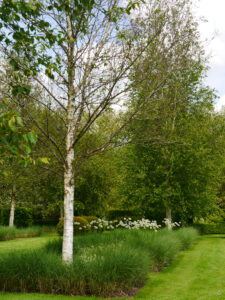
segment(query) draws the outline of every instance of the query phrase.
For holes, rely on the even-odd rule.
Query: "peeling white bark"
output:
[[[68,123],[66,140],[66,160],[64,168],[64,224],[63,243],[62,256],[63,262],[67,263],[71,263],[73,259],[73,227],[74,205],[74,170],[73,166],[74,156],[74,145],[73,147],[74,139],[74,124],[73,115],[74,113],[72,105],[72,101],[73,93],[72,86],[70,86],[68,98],[68,102],[67,123]]]
[[[74,174],[73,170],[74,150],[72,146],[67,155],[66,161],[67,165],[66,167],[65,165],[64,184],[64,226],[63,241],[62,258],[63,262],[67,263],[71,263],[73,260],[73,227],[74,205]],[[69,135],[67,138],[67,143],[71,142]]]
[[[74,110],[75,93],[74,86],[74,79],[75,75],[74,66],[74,44],[72,27],[72,23],[69,14],[67,17],[67,25],[68,47],[68,56],[67,54],[69,72],[68,73],[68,83],[67,87],[68,91],[67,117],[67,125],[66,148],[66,156],[64,168],[64,224],[63,241],[62,258],[63,262],[68,264],[72,263],[73,259],[73,227],[74,205],[74,170],[73,166],[74,158],[74,139],[75,133]]]

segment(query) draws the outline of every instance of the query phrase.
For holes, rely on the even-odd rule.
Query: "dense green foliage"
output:
[[[116,220],[123,219],[125,217],[127,218],[138,219],[142,218],[144,216],[142,211],[139,209],[140,210],[136,210],[116,209],[112,209],[107,212],[107,219],[110,220]]]
[[[28,132],[24,127],[23,121],[21,117],[16,113],[18,112],[8,110],[0,104],[0,149],[1,157],[4,153],[11,163],[14,158],[18,159],[20,163],[27,165],[33,160],[30,158],[31,148],[36,144],[37,138],[36,134],[33,132]],[[0,161],[2,164],[2,159]]]
[[[29,208],[23,207],[19,207],[15,209],[15,216],[14,225],[17,227],[27,227],[32,225],[33,223],[33,210]],[[8,225],[9,221],[9,219],[10,209],[2,208],[0,208],[0,225]]]
[[[225,234],[225,223],[213,223],[209,224],[194,224],[193,226],[202,234]]]

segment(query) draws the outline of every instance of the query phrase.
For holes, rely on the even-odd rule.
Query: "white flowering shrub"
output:
[[[74,220],[74,224],[73,228],[74,232],[74,235],[82,233],[86,233],[90,232],[90,226],[88,222],[85,218],[81,217],[76,217],[75,215]],[[64,218],[61,218],[58,224],[57,225],[56,229],[59,234],[60,235],[62,236],[63,235],[64,223]]]
[[[102,232],[104,229],[104,224],[103,219],[97,218],[99,219],[90,221],[89,226],[90,224],[91,231],[93,231]]]
[[[108,221],[102,218],[90,217],[91,218],[92,218],[89,222],[85,219],[89,217],[74,217],[74,234],[93,232],[97,232],[110,231],[117,229],[138,229],[151,230],[158,231],[161,227],[161,225],[157,224],[157,221],[150,221],[149,219],[145,219],[143,218],[139,220],[134,221],[130,218],[123,218],[122,220],[118,220]],[[164,219],[163,222],[168,228],[180,227],[181,226],[181,222],[174,222],[170,224],[170,220],[168,219]],[[62,218],[57,226],[57,230],[60,235],[62,235],[63,231],[63,220]]]
[[[116,224],[116,228],[134,229],[145,229],[157,231],[157,230],[162,226],[156,223],[158,222],[154,221],[150,221],[149,219],[145,219],[143,218],[139,220],[133,222],[131,218],[124,218],[123,220],[119,221],[117,225]]]
[[[108,221],[104,219],[99,219],[97,220],[93,220],[89,223],[92,231],[104,231],[102,230],[111,231],[117,229],[146,229],[153,230],[157,231],[161,226],[155,221],[151,221],[147,219],[144,219],[144,218],[140,220],[134,221],[133,222],[131,218],[123,218],[122,220],[118,220]]]
[[[171,227],[171,229],[175,227],[180,227],[181,226],[181,222],[171,222],[171,220],[166,218],[165,217],[163,221],[162,221],[165,225],[166,227],[170,229]]]

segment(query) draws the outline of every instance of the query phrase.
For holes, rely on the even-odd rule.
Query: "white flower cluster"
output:
[[[161,226],[162,225],[158,225],[156,221],[151,221],[147,219],[143,219],[135,221],[131,221],[133,220],[130,218],[124,218],[121,220],[117,220],[109,221],[102,219],[94,220],[90,222],[90,225],[92,229],[100,231],[104,229],[110,231],[118,228],[131,229],[146,229],[153,230],[157,231]]]
[[[74,222],[74,225],[77,225],[79,228],[79,230],[85,230],[89,226],[92,230],[93,231],[100,231],[107,230],[109,231],[120,228],[129,229],[145,229],[152,230],[156,231],[161,228],[161,225],[157,224],[157,221],[151,221],[148,219],[141,218],[140,220],[134,221],[130,218],[123,218],[122,220],[118,220],[108,221],[104,219],[99,219],[97,220],[92,220],[89,225],[82,225],[78,222]],[[177,222],[171,223],[171,221],[170,220],[165,218],[163,222],[168,228],[179,227],[181,226],[181,222]]]
[[[141,218],[143,219],[141,219],[133,222],[131,218],[124,218],[123,220],[119,221],[119,222],[116,226],[116,228],[136,229],[147,229],[156,231],[162,226],[157,224],[157,221],[151,221],[148,219]]]
[[[181,222],[171,222],[171,220],[166,218],[162,221],[164,223],[166,227],[171,228],[176,227],[180,227],[181,226]]]
[[[85,230],[85,232],[87,228],[88,230],[89,225],[83,225],[79,222],[76,222],[75,220],[74,225],[76,225],[77,226],[79,230]]]
[[[104,221],[104,219],[100,219],[100,218],[97,220],[93,220],[90,222],[90,226],[92,230],[102,231],[103,230],[105,226]]]

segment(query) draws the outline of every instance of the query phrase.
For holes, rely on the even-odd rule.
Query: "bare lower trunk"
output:
[[[73,227],[74,205],[74,174],[73,170],[74,150],[72,146],[67,155],[66,161],[67,165],[65,166],[64,181],[64,226],[63,241],[62,258],[63,262],[68,263],[72,263],[73,259]]]
[[[9,223],[9,227],[13,227],[14,226],[14,222],[15,208],[15,195],[16,187],[17,186],[13,185],[12,190],[11,201],[10,212]]]
[[[168,222],[167,227],[168,225],[168,230],[172,230],[172,223],[171,208],[168,206],[166,206],[166,218]]]

